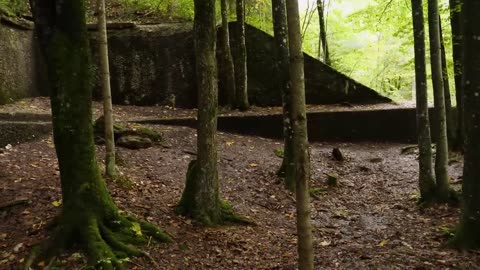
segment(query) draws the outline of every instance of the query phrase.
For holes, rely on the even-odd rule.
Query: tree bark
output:
[[[310,221],[309,182],[310,180],[310,162],[307,129],[305,97],[304,65],[298,4],[298,0],[287,0],[286,5],[287,11],[288,31],[290,55],[290,67],[292,111],[292,117],[294,156],[296,189],[297,223],[299,266],[299,270],[309,270],[313,269],[313,250],[312,231]]]
[[[465,148],[462,195],[463,203],[462,213],[459,226],[453,242],[457,247],[465,249],[480,249],[480,145],[480,127],[479,123],[480,115],[480,78],[478,75],[480,72],[480,18],[477,13],[480,9],[480,2],[473,0],[465,0],[463,9],[464,15],[463,21],[464,29],[464,60],[463,64],[464,84],[464,96],[465,144]]]
[[[227,0],[221,0],[221,11],[222,25],[220,37],[221,50],[220,51],[222,56],[221,59],[223,60],[225,73],[225,87],[227,94],[227,103],[231,108],[235,108],[235,76],[233,60],[230,45],[229,37],[228,16],[228,5]]]
[[[435,181],[433,175],[432,162],[431,138],[429,121],[428,106],[426,69],[425,50],[425,36],[423,10],[422,0],[412,0],[412,13],[414,38],[415,60],[416,110],[418,143],[419,149],[419,185],[421,197],[421,201],[429,201],[434,198],[435,190]]]
[[[446,58],[446,53],[444,43],[443,34],[442,29],[441,18],[439,15],[439,28],[441,47],[442,74],[443,83],[444,87],[445,105],[446,116],[447,132],[447,139],[449,147],[452,147],[456,140],[456,135],[454,126],[455,122],[454,116],[452,111],[452,107],[450,89],[448,72]]]
[[[461,26],[461,0],[450,0],[450,11],[452,39],[452,52],[454,64],[454,75],[456,98],[457,117],[456,122],[456,140],[453,149],[458,150],[463,150],[464,136],[463,104],[462,95],[463,97],[462,74],[462,54],[463,52]]]
[[[432,76],[432,80],[434,92],[434,106],[437,124],[437,130],[435,131],[437,135],[436,150],[435,167],[436,187],[437,189],[436,196],[439,201],[448,201],[450,192],[448,173],[448,152],[447,129],[445,104],[444,89],[442,74],[441,59],[441,44],[440,40],[438,4],[437,0],[428,0],[428,17],[430,44],[430,49]]]
[[[324,9],[324,5],[323,0],[317,0],[317,7],[319,19],[320,34],[319,43],[319,52],[318,50],[319,59],[323,59],[325,64],[330,65],[331,65],[327,40],[327,36],[325,22]]]
[[[115,144],[113,128],[113,114],[111,93],[108,50],[108,45],[106,21],[105,6],[105,0],[97,0],[97,4],[98,36],[98,41],[100,60],[101,79],[103,98],[103,104],[105,127],[105,144],[106,148],[105,159],[105,171],[107,176],[111,177],[115,177],[117,174],[115,158]]]
[[[216,68],[215,47],[216,37],[215,0],[195,0],[194,31],[196,63],[196,69],[198,97],[197,160],[189,164],[189,170],[187,173],[187,183],[178,208],[180,213],[191,217],[207,225],[216,224],[221,223],[221,209],[219,193],[219,186],[217,166],[216,134],[217,128],[217,111],[218,101],[216,76],[217,72]]]
[[[281,90],[282,97],[283,117],[284,154],[281,166],[277,174],[284,177],[286,187],[291,191],[295,191],[295,182],[294,175],[295,169],[293,161],[293,132],[291,124],[291,109],[290,86],[289,63],[288,31],[285,0],[272,0],[272,10],[275,50],[275,74],[274,83],[276,84],[276,88]]]
[[[245,29],[245,0],[236,0],[237,31],[237,55],[235,58],[235,69],[236,91],[236,104],[238,109],[242,111],[248,110],[249,106],[248,95],[247,61]]]
[[[153,225],[122,215],[114,203],[100,174],[96,161],[93,135],[91,101],[92,72],[90,66],[90,53],[86,26],[84,1],[31,0],[31,5],[34,16],[35,28],[40,41],[41,49],[46,64],[49,81],[54,142],[59,164],[63,204],[62,211],[57,221],[57,230],[51,241],[39,254],[35,252],[26,261],[27,268],[40,258],[54,258],[62,251],[77,244],[87,255],[89,265],[106,269],[120,267],[119,257],[143,255],[141,251],[128,244],[148,241],[146,234],[151,235],[158,239],[168,241],[169,237],[162,233]],[[138,227],[138,231],[143,230],[145,234],[138,234],[130,229],[133,225]]]

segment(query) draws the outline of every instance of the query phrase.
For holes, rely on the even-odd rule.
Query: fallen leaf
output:
[[[62,200],[57,200],[59,201],[53,201],[52,204],[54,207],[58,207],[61,206],[62,202]]]
[[[331,243],[331,241],[327,241],[325,240],[319,243],[321,244],[319,245],[324,246],[329,246]]]
[[[387,239],[384,240],[379,243],[379,246],[384,246],[390,241]]]
[[[140,224],[136,222],[132,222],[132,225],[130,229],[138,236],[142,236],[142,232]]]
[[[255,163],[250,163],[249,166],[252,167],[256,167],[259,165]]]
[[[17,253],[18,253],[23,246],[23,243],[20,243],[16,245],[15,246],[13,249],[14,252]]]
[[[226,144],[228,146],[230,146],[234,144],[234,142],[232,141],[227,141]]]

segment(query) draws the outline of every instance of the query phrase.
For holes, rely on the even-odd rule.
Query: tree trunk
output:
[[[425,37],[423,10],[422,0],[412,0],[412,11],[414,38],[415,58],[415,75],[416,79],[415,83],[416,89],[416,107],[417,129],[419,152],[419,185],[421,197],[421,201],[429,201],[433,199],[435,192],[435,181],[433,176],[432,163],[431,141],[428,108],[428,102],[426,80]]]
[[[437,186],[436,196],[439,201],[447,201],[450,193],[448,173],[448,152],[447,129],[445,106],[444,88],[442,76],[441,55],[441,44],[440,40],[438,4],[437,0],[428,0],[428,17],[430,44],[430,49],[432,76],[432,80],[434,92],[434,106],[437,124],[437,128],[436,132],[437,136],[435,166],[435,174]]]
[[[441,45],[441,50],[442,72],[442,76],[444,88],[445,104],[446,117],[447,129],[447,139],[449,147],[453,147],[452,146],[456,140],[455,136],[456,136],[454,125],[455,119],[452,110],[451,97],[449,83],[449,79],[447,66],[446,59],[446,53],[444,43],[442,29],[441,18],[439,15],[439,29]]]
[[[461,26],[461,0],[450,0],[450,15],[451,21],[452,43],[452,52],[454,64],[454,75],[456,98],[457,115],[456,132],[456,140],[453,149],[458,150],[463,150],[464,136],[463,104],[462,95],[463,97],[462,74],[462,54],[463,52]]]
[[[287,10],[288,30],[290,57],[290,66],[292,113],[293,140],[296,188],[297,226],[299,265],[299,270],[309,270],[313,269],[313,250],[312,231],[310,221],[309,182],[310,180],[310,162],[307,129],[305,97],[304,63],[301,39],[301,35],[299,13],[297,0],[287,0],[286,5]]]
[[[322,55],[323,57],[324,63],[328,65],[331,65],[331,63],[329,55],[329,51],[328,47],[326,29],[325,22],[324,9],[324,5],[323,0],[317,0],[317,7],[319,19],[320,35],[319,45],[319,49],[318,56],[319,54],[319,59],[322,59]],[[323,54],[322,53],[323,50]]]
[[[227,0],[221,0],[221,11],[222,25],[220,37],[221,51],[221,59],[223,60],[225,73],[225,87],[227,94],[227,103],[231,108],[235,108],[235,77],[233,60],[230,47],[229,35],[228,18],[228,5]]]
[[[272,10],[275,50],[275,76],[274,81],[276,88],[281,90],[282,97],[283,117],[284,152],[282,164],[277,174],[284,177],[286,186],[291,191],[295,191],[295,182],[294,175],[295,169],[293,161],[293,132],[291,124],[291,109],[290,86],[289,63],[288,32],[286,10],[285,0],[272,0]]]
[[[138,235],[129,228],[135,225],[147,233],[161,240],[170,239],[152,225],[139,221],[138,222],[121,215],[113,201],[101,176],[96,162],[92,122],[91,97],[92,73],[90,67],[90,53],[86,26],[84,1],[31,0],[37,34],[40,40],[41,48],[47,68],[50,89],[54,140],[60,171],[63,203],[62,212],[57,220],[58,227],[50,245],[39,254],[34,252],[26,262],[26,268],[33,264],[41,257],[54,258],[62,251],[77,244],[87,255],[89,265],[112,269],[121,263],[117,258],[144,254],[141,251],[127,244],[147,240],[146,235]]]
[[[473,0],[464,0],[464,16],[464,60],[463,64],[464,82],[464,96],[465,144],[465,148],[462,195],[463,203],[462,213],[459,226],[453,242],[457,247],[467,249],[480,249],[480,145],[480,127],[479,123],[480,115],[480,77],[477,75],[480,74],[480,18],[477,13],[480,9],[480,2]]]
[[[207,225],[216,224],[220,223],[222,219],[219,192],[219,185],[217,167],[217,143],[216,139],[217,123],[217,113],[218,97],[217,92],[215,47],[216,37],[215,0],[195,0],[194,31],[198,96],[197,160],[190,163],[187,175],[187,180],[185,189],[180,202],[178,210],[181,214],[189,216]]]
[[[105,127],[105,142],[106,150],[105,163],[106,175],[110,177],[115,177],[117,174],[115,158],[115,144],[113,128],[113,122],[114,124],[113,115],[110,81],[110,77],[108,57],[108,46],[105,7],[105,0],[97,0],[97,6],[98,34],[98,38],[100,61],[101,79],[103,98],[103,103]]]
[[[237,0],[236,3],[237,29],[237,55],[235,58],[235,69],[236,91],[236,104],[238,109],[242,111],[248,110],[249,106],[248,96],[247,71],[247,59],[245,33],[245,0]]]

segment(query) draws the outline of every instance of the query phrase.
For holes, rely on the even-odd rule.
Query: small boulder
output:
[[[123,136],[119,138],[116,142],[117,147],[118,146],[123,147],[130,149],[142,149],[151,147],[153,144],[152,140],[148,138],[140,137],[141,136],[126,135],[128,136]]]
[[[335,160],[340,161],[344,161],[344,157],[342,152],[341,152],[339,148],[334,148],[332,151],[332,155]]]

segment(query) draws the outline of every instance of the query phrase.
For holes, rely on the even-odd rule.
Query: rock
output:
[[[95,135],[103,138],[104,137],[105,127],[105,120],[103,115],[98,118],[95,121],[93,125],[94,133]],[[116,140],[122,136],[127,130],[127,128],[119,124],[114,124],[113,127],[114,136],[115,140]]]
[[[327,182],[326,182],[328,186],[333,187],[339,186],[338,185],[338,176],[334,174],[327,174]]]
[[[334,148],[332,151],[332,156],[333,156],[335,160],[340,161],[344,161],[344,157],[342,153],[339,148]]]
[[[138,136],[134,136],[126,135],[128,136],[123,136],[119,138],[116,142],[116,145],[130,149],[140,149],[152,147],[153,143],[151,139]]]

